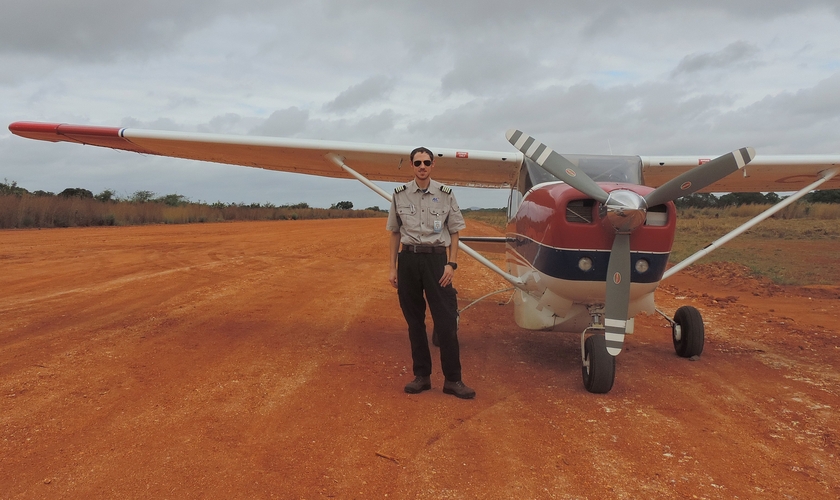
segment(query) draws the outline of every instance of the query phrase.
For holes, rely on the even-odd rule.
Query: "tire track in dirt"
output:
[[[826,498],[839,496],[837,370],[836,288],[814,290],[765,284],[734,268],[699,269],[677,276],[657,293],[657,300],[667,312],[690,302],[707,318],[707,346],[699,361],[691,362],[675,356],[668,326],[659,317],[640,317],[618,361],[616,385],[610,395],[588,395],[580,384],[579,336],[519,330],[503,293],[476,304],[462,315],[460,329],[465,381],[479,392],[475,401],[462,401],[441,393],[442,378],[436,361],[432,390],[416,396],[401,392],[411,373],[406,329],[394,291],[387,283],[387,233],[381,220],[305,221],[7,232],[0,244],[4,265],[0,303],[0,488],[9,498],[151,496],[294,497],[356,497],[697,498],[767,497]],[[506,284],[465,256],[456,276],[460,307]],[[479,235],[493,232],[473,224]]]

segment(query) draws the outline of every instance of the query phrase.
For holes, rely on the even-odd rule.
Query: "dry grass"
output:
[[[830,285],[840,283],[840,260],[835,257],[840,254],[840,225],[837,220],[808,218],[775,219],[771,218],[761,223],[749,231],[726,244],[697,263],[734,262],[749,267],[755,274],[765,276],[778,284],[811,285],[815,284]],[[716,218],[682,218],[678,220],[678,227],[670,259],[672,263],[677,263],[751,219],[745,216],[730,217],[720,216]]]
[[[383,213],[370,210],[351,210],[277,207],[219,206],[191,203],[175,206],[154,202],[139,203],[129,202],[104,202],[93,199],[70,198],[56,196],[8,195],[0,197],[0,229],[42,227],[115,226],[164,223],[169,224],[242,220],[280,220],[381,217]]]
[[[840,219],[840,204],[814,203],[805,203],[800,201],[786,207],[774,215],[774,219],[802,219],[835,220]],[[768,209],[773,205],[765,204],[754,204],[750,205],[733,206],[722,208],[689,208],[680,210],[680,217],[684,219],[703,218],[736,217],[742,217],[753,218]]]
[[[505,231],[507,222],[506,209],[484,209],[480,210],[463,210],[463,214],[466,219],[479,221],[495,227],[501,231]]]

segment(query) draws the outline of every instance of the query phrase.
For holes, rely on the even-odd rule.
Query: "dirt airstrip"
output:
[[[659,317],[640,317],[617,362],[617,381],[609,395],[589,395],[581,385],[578,336],[518,329],[506,291],[463,312],[460,330],[465,382],[477,390],[477,399],[465,402],[441,393],[442,379],[437,363],[431,392],[408,396],[401,389],[411,376],[407,337],[395,292],[387,283],[387,236],[382,219],[9,231],[0,232],[0,498],[840,498],[840,328],[840,287],[783,287],[756,280],[735,265],[700,266],[662,284],[656,295],[659,307],[672,314],[682,303],[698,306],[706,321],[707,343],[701,359],[692,362],[675,356],[667,323]],[[465,255],[455,280],[461,307],[506,283]],[[472,222],[468,234],[495,234],[493,229]]]

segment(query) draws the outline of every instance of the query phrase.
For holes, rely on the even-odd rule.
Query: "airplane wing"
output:
[[[784,192],[797,191],[821,178],[821,173],[840,166],[840,155],[764,155],[758,154],[742,171],[728,176],[700,191],[704,192]],[[644,185],[658,187],[673,178],[717,156],[717,154],[705,157],[693,156],[641,156]],[[822,184],[818,189],[840,189],[840,175]]]
[[[353,178],[327,158],[331,154],[337,155],[350,167],[368,179],[377,181],[404,182],[414,175],[408,164],[408,155],[412,147],[329,141],[181,132],[34,122],[17,122],[8,126],[11,132],[22,137],[53,142],[71,142],[155,155],[166,156],[339,178]],[[705,188],[703,192],[785,192],[798,190],[818,180],[822,172],[840,166],[840,155],[790,155],[768,156],[757,155],[743,171],[729,176]],[[431,148],[437,156],[435,179],[448,185],[487,188],[508,188],[513,183],[525,156],[518,151],[498,152],[463,149]],[[643,181],[646,186],[657,187],[717,155],[708,156],[641,156]],[[840,175],[821,185],[819,189],[840,189]]]
[[[174,157],[338,178],[353,178],[326,157],[330,154],[337,155],[349,166],[368,179],[377,181],[404,182],[414,176],[409,163],[409,154],[413,147],[389,146],[345,142],[179,132],[32,122],[16,122],[9,126],[10,132],[26,138],[55,142],[71,142],[155,155]],[[511,185],[523,160],[523,155],[518,152],[493,152],[463,149],[430,148],[436,155],[435,179],[447,185],[488,188],[503,188]]]

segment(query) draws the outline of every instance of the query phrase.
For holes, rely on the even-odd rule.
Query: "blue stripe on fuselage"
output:
[[[606,281],[610,252],[606,250],[595,250],[561,249],[543,245],[531,239],[521,235],[512,236],[508,235],[507,241],[510,246],[540,272],[558,279],[577,281]],[[652,283],[660,281],[666,269],[669,253],[631,252],[631,282],[640,283]],[[584,272],[579,268],[578,263],[582,257],[589,257],[593,264],[591,270]],[[636,271],[635,266],[638,259],[646,259],[649,264],[649,269],[643,274]]]

